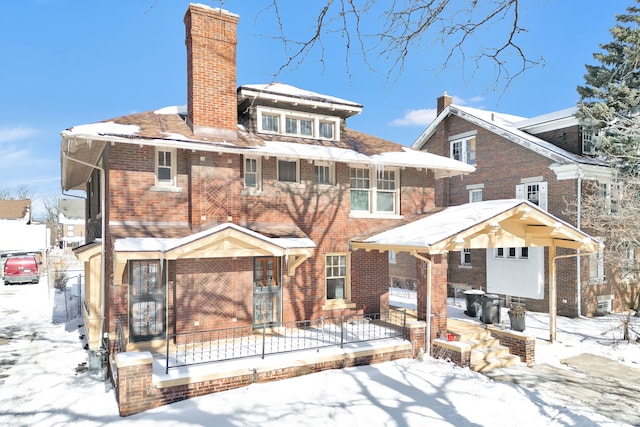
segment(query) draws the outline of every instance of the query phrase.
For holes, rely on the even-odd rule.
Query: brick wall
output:
[[[439,126],[427,145],[429,152],[449,156],[449,142],[447,137],[476,130],[476,149],[477,171],[466,176],[441,180],[437,187],[436,204],[445,206],[468,203],[468,185],[483,184],[483,200],[514,198],[517,185],[525,178],[540,177],[548,183],[548,212],[574,225],[575,218],[567,207],[567,202],[575,201],[577,197],[577,182],[573,180],[557,180],[554,173],[550,168],[554,161],[505,139],[493,132],[480,128],[458,116],[449,116]],[[472,267],[460,266],[460,252],[449,252],[449,282],[452,286],[461,285],[486,290],[486,250],[472,250]],[[577,266],[575,258],[557,260],[556,274],[558,314],[571,317],[577,316]],[[569,151],[581,152],[581,137],[579,127],[574,127],[536,135],[542,138],[548,138]],[[593,315],[594,293],[588,279],[588,258],[584,257],[581,260],[581,271],[583,295],[582,302],[582,314]],[[540,300],[526,299],[526,305],[528,310],[546,312],[549,306],[548,297],[548,251],[545,250],[544,276],[546,285],[544,298]],[[570,252],[565,250],[558,250],[558,255]]]
[[[117,397],[120,416],[128,416],[157,407],[191,398],[247,386],[253,383],[262,383],[290,378],[326,370],[374,364],[404,358],[411,358],[419,347],[413,342],[408,345],[403,344],[385,349],[369,350],[355,350],[332,356],[309,358],[304,362],[292,362],[263,368],[238,370],[220,374],[205,375],[201,380],[196,377],[179,380],[172,379],[165,384],[154,383],[152,366],[153,360],[151,353],[143,352],[117,354],[113,369],[117,369],[116,382]]]
[[[236,50],[237,40],[236,29],[239,16],[192,4],[185,15],[187,58],[187,90],[188,121],[193,127],[196,134],[200,128],[228,130],[230,135],[236,131],[238,121],[236,107]]]
[[[109,221],[116,224],[127,223],[127,236],[149,236],[153,224],[189,224],[194,231],[217,223],[230,221],[244,225],[275,222],[295,224],[317,244],[314,255],[297,268],[295,276],[288,277],[284,258],[282,264],[282,321],[325,318],[356,312],[379,312],[388,309],[388,254],[375,251],[350,253],[349,238],[371,229],[398,220],[349,218],[349,167],[345,164],[336,164],[337,185],[322,187],[313,186],[313,163],[300,160],[300,184],[286,184],[277,181],[277,158],[262,159],[262,192],[256,195],[243,192],[242,157],[238,155],[177,150],[177,174],[178,192],[155,191],[155,150],[151,147],[117,144],[109,148],[108,158],[110,169],[108,185]],[[249,258],[235,260],[225,259],[182,260],[171,264],[168,280],[169,306],[169,332],[208,329],[251,324],[253,267]],[[352,301],[355,307],[332,310],[326,308],[325,281],[325,256],[333,253],[350,254]],[[402,212],[410,215],[426,210],[433,201],[433,174],[406,168],[400,172]],[[128,273],[125,269],[121,279],[123,286],[108,286],[109,332],[115,332],[116,316],[128,328]],[[121,233],[120,228],[108,226],[107,239],[112,248],[115,231]],[[113,261],[108,259],[106,264],[108,283],[112,283]],[[157,227],[171,236],[171,225]]]

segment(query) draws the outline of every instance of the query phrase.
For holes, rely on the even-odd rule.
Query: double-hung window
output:
[[[326,162],[322,162],[316,161],[314,164],[314,183],[317,184],[331,185],[335,182],[333,178],[334,174],[333,170],[334,170],[333,164]]]
[[[156,184],[166,186],[176,186],[175,176],[176,174],[175,163],[175,149],[156,148]]]
[[[261,165],[260,158],[256,157],[244,157],[244,187],[259,190],[261,185]]]
[[[590,266],[589,277],[591,282],[601,282],[605,279],[604,268],[604,250],[599,248],[599,251],[589,256],[589,268]]]
[[[450,138],[450,158],[472,165],[476,165],[476,142],[475,133],[469,134],[454,136]]]
[[[283,182],[287,182],[294,183],[298,182],[298,166],[299,164],[297,160],[292,160],[278,159],[278,181]]]
[[[351,212],[358,212],[370,214],[399,214],[399,199],[398,170],[392,169],[386,169],[382,171],[377,171],[371,168],[353,167],[350,170],[350,190]],[[371,178],[375,173],[375,179]]]
[[[371,186],[370,177],[370,170],[366,168],[351,168],[350,173],[350,185],[351,189],[350,191],[351,211],[363,211],[370,212],[370,190]]]
[[[376,212],[395,213],[396,211],[396,170],[385,170],[378,173],[377,181],[376,204]]]
[[[347,256],[343,254],[331,254],[326,256],[326,296],[327,300],[349,300],[347,257]]]

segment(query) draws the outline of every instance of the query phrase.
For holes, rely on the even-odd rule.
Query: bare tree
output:
[[[320,62],[324,64],[327,57],[324,41],[328,37],[336,35],[341,38],[347,73],[351,76],[350,61],[354,54],[359,56],[372,70],[388,76],[387,80],[395,81],[401,76],[410,57],[421,55],[425,57],[440,47],[444,53],[444,60],[435,64],[431,68],[442,71],[448,68],[454,60],[461,59],[464,69],[470,61],[474,70],[486,66],[493,66],[495,70],[495,86],[501,85],[505,88],[517,77],[531,67],[544,64],[542,58],[530,59],[519,44],[518,36],[525,31],[520,22],[522,0],[399,0],[381,1],[369,0],[326,0],[304,3],[305,10],[312,9],[314,18],[309,31],[294,39],[295,28],[301,26],[300,22],[287,21],[283,16],[283,0],[268,0],[268,4],[259,13],[257,18],[274,19],[279,33],[274,37],[282,43],[286,60],[275,74],[274,78],[288,68],[294,69],[314,53],[318,54]],[[384,69],[375,68],[370,60],[374,56],[389,66]]]
[[[45,211],[43,221],[51,231],[51,239],[50,243],[53,247],[62,235],[62,226],[59,221],[59,203],[60,197],[57,195],[46,195],[42,197],[42,201]]]
[[[33,200],[34,196],[34,192],[32,188],[26,184],[22,184],[12,189],[4,187],[0,188],[0,200],[22,200],[31,199]]]

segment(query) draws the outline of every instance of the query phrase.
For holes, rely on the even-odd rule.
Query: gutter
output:
[[[99,339],[101,343],[103,343],[105,311],[106,289],[105,283],[106,277],[106,244],[105,233],[106,229],[105,222],[105,212],[102,212],[101,225],[101,275],[101,297],[100,326]],[[105,192],[106,188],[105,177],[105,171],[103,168],[71,157],[62,150],[62,156],[69,161],[71,161],[100,171],[101,208],[105,209]]]

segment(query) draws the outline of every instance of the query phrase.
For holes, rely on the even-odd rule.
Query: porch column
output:
[[[556,339],[556,324],[557,302],[556,275],[555,261],[556,255],[556,246],[552,244],[549,248],[549,319],[550,342],[554,342]]]

